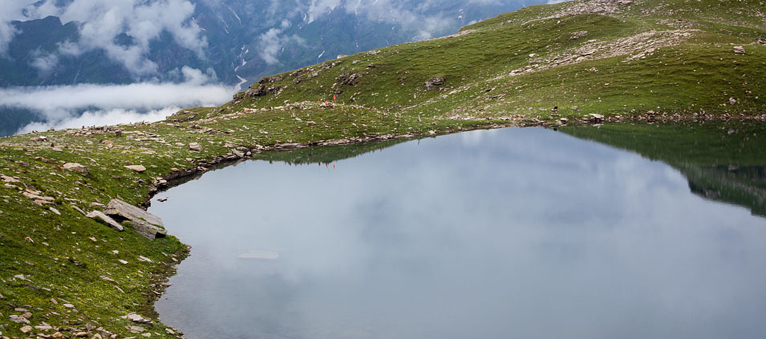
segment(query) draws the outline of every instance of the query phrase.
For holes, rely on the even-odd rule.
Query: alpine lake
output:
[[[766,331],[766,126],[742,122],[569,126],[560,129],[518,128],[473,131],[430,138],[257,154],[253,160],[220,169],[155,196],[169,200],[153,203],[150,212],[161,217],[170,233],[193,246],[190,257],[181,263],[166,292],[155,305],[162,321],[193,339],[224,338],[676,338],[757,338]]]

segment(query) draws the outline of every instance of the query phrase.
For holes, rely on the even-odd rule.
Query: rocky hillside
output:
[[[163,288],[163,279],[184,255],[186,247],[171,235],[151,240],[135,230],[137,221],[129,218],[122,221],[123,231],[106,226],[93,210],[118,218],[120,214],[106,206],[116,200],[143,207],[151,195],[173,183],[260,152],[448,133],[465,129],[512,125],[555,125],[632,120],[752,120],[760,123],[766,119],[766,45],[766,21],[763,1],[610,0],[579,1],[530,7],[466,27],[454,36],[374,50],[267,77],[219,108],[188,108],[159,123],[87,128],[0,138],[0,331],[4,337],[177,337],[178,333],[159,322],[150,305]]]
[[[671,118],[681,115],[751,115],[763,113],[766,69],[766,20],[762,1],[723,2],[719,1],[698,1],[692,7],[685,1],[628,1],[595,0],[530,7],[464,28],[455,36],[376,50],[265,78],[227,105],[211,114],[275,107],[290,104],[327,101],[398,114],[411,118],[427,118],[438,122],[485,119],[524,120],[553,118],[580,119],[591,114],[605,115],[607,119],[618,120],[643,114]]]

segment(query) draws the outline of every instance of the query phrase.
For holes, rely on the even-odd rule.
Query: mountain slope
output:
[[[138,206],[146,205],[147,198],[176,180],[198,174],[270,149],[279,150],[446,133],[467,129],[512,125],[558,124],[564,116],[571,122],[630,119],[661,120],[723,119],[765,120],[766,47],[758,42],[766,31],[761,1],[698,1],[692,9],[685,0],[654,0],[634,1],[583,0],[555,5],[531,7],[466,27],[456,37],[406,44],[358,54],[265,78],[222,107],[186,109],[162,122],[37,133],[0,138],[0,301],[0,314],[14,320],[1,330],[7,337],[23,337],[39,332],[128,337],[140,335],[135,323],[124,317],[133,311],[154,319],[153,325],[141,325],[153,337],[178,337],[157,319],[150,306],[169,267],[185,249],[174,236],[150,241],[130,229],[119,233],[80,213],[96,209],[115,197]],[[290,161],[321,161],[324,155],[308,153]],[[703,172],[696,181],[701,191],[712,192]],[[737,188],[737,177],[723,185]],[[741,46],[746,54],[735,54],[735,46]]]
[[[647,113],[663,115],[686,114],[763,114],[766,71],[765,21],[760,1],[743,1],[726,8],[718,1],[701,1],[692,9],[686,9],[685,1],[609,1],[605,0],[530,7],[464,28],[454,37],[385,48],[373,53],[363,53],[265,79],[251,87],[250,92],[224,107],[228,110],[280,106],[287,102],[330,100],[335,96],[338,102],[373,107],[410,116],[430,117],[439,120],[499,118],[517,119],[544,118],[553,110],[563,117],[577,118],[593,113],[624,117]],[[426,80],[443,78],[443,83],[427,89]],[[668,21],[668,12],[683,19]],[[746,53],[736,54],[734,46],[741,46]]]

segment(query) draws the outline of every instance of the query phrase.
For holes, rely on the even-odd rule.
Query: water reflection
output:
[[[634,151],[647,158],[660,160],[676,168],[688,178],[690,191],[704,198],[749,207],[753,214],[766,217],[766,150],[763,146],[766,142],[766,128],[760,123],[729,121],[731,122],[681,123],[673,123],[653,125],[645,124],[616,124],[598,127],[589,126],[569,127],[563,129],[564,133]]]
[[[766,223],[742,208],[716,203],[691,194],[685,178],[674,168],[636,155],[547,130],[530,128],[472,132],[409,142],[372,154],[337,162],[336,168],[321,166],[289,166],[281,163],[249,162],[210,174],[172,190],[166,203],[155,203],[152,212],[161,216],[170,232],[195,247],[157,306],[163,320],[185,332],[188,338],[409,338],[590,337],[752,338],[766,332]]]

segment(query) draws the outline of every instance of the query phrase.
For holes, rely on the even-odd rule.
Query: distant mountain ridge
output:
[[[341,54],[352,54],[394,44],[453,33],[466,24],[520,8],[522,4],[531,5],[547,1],[501,1],[497,2],[448,0],[425,4],[410,0],[384,1],[336,1],[332,2],[295,0],[278,2],[267,0],[250,1],[242,0],[215,1],[201,0],[188,0],[195,8],[185,25],[199,25],[201,37],[207,41],[203,56],[181,45],[176,37],[166,30],[150,40],[146,61],[156,64],[156,71],[137,75],[112,57],[103,49],[95,48],[73,56],[63,52],[68,43],[76,43],[81,40],[84,23],[73,21],[62,23],[59,17],[51,16],[39,19],[11,22],[17,33],[9,43],[7,55],[0,58],[0,87],[64,85],[83,83],[104,83],[123,84],[146,80],[179,82],[178,70],[186,66],[213,74],[215,80],[231,85],[246,81],[252,82],[262,76],[297,68],[335,58]],[[115,37],[114,44],[127,48],[137,43],[134,38],[138,33],[127,31]],[[54,2],[60,7],[71,6],[74,0]],[[147,3],[162,3],[158,0]]]

